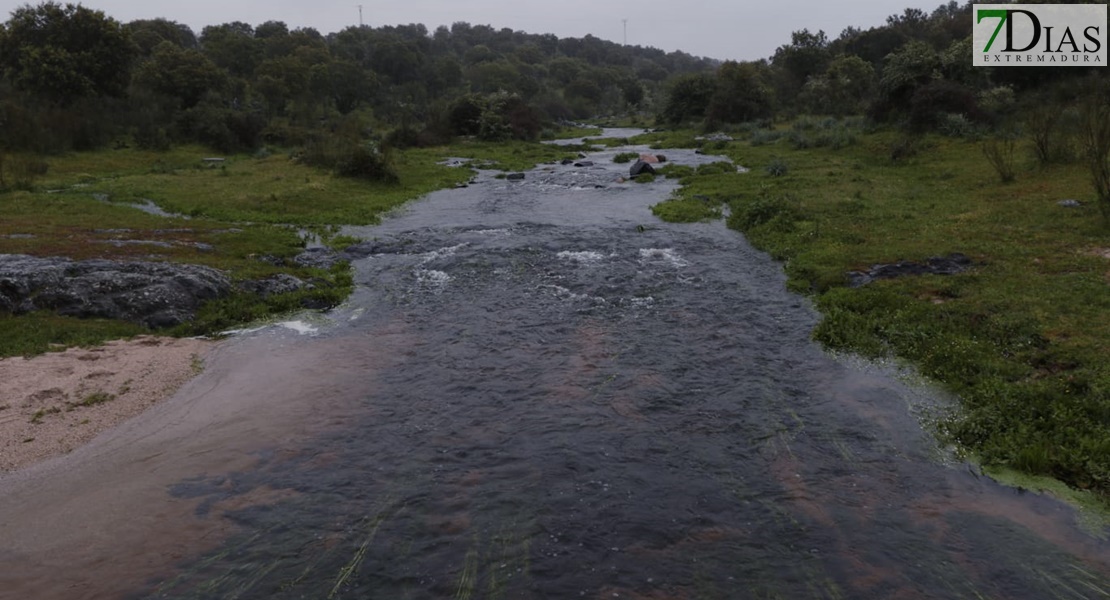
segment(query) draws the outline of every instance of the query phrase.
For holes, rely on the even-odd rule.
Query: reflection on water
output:
[[[359,289],[328,331],[240,342],[242,363],[201,377],[195,408],[232,398],[250,410],[232,415],[189,413],[210,441],[202,446],[169,436],[165,450],[196,448],[195,454],[162,458],[156,473],[143,475],[145,500],[133,513],[161,535],[192,528],[204,539],[146,569],[123,570],[131,597],[150,598],[1105,598],[1110,588],[1110,546],[1076,529],[1073,512],[1049,499],[1000,487],[962,467],[939,464],[937,449],[908,407],[929,408],[921,394],[884,375],[830,357],[808,340],[816,318],[804,301],[785,292],[780,269],[720,224],[670,226],[656,222],[647,208],[670,193],[672,183],[617,183],[622,168],[599,153],[592,168],[545,166],[520,183],[483,178],[470,188],[436,193],[381,226],[355,231],[376,245],[356,266]],[[94,589],[88,556],[70,565],[73,582]],[[121,447],[114,455],[121,470],[144,464],[142,457]],[[15,545],[12,554],[32,566],[38,544]],[[666,152],[677,163],[713,159],[682,151]],[[81,541],[110,552],[113,541],[86,536]],[[8,582],[46,575],[30,565]],[[135,435],[174,423],[150,418]],[[20,498],[36,498],[31,485]]]

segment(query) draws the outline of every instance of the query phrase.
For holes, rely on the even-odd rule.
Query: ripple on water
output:
[[[690,263],[681,256],[677,251],[672,248],[643,248],[638,251],[642,263],[666,263],[674,267],[679,268],[689,266]]]
[[[445,272],[437,270],[417,269],[415,273],[418,285],[424,288],[429,289],[435,292],[442,292],[446,285],[451,281],[451,277]]]
[[[585,265],[597,264],[603,261],[607,256],[597,251],[560,251],[555,255],[559,258]]]

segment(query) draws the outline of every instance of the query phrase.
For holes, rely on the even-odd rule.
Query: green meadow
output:
[[[1099,214],[1086,166],[1062,163],[1039,168],[1019,142],[1012,157],[1015,180],[1005,184],[982,150],[983,140],[930,135],[910,137],[895,131],[864,132],[848,123],[829,120],[823,124],[803,119],[790,128],[737,130],[735,142],[705,142],[706,153],[722,155],[751,170],[743,174],[723,165],[663,169],[684,184],[673,198],[653,208],[662,219],[681,222],[720,218],[783,264],[792,290],[811,296],[823,317],[813,336],[825,346],[870,357],[898,357],[961,397],[962,411],[939,425],[941,435],[984,464],[1057,478],[1080,490],[1093,490],[1105,500],[1110,489],[1110,257],[1110,227]],[[898,261],[919,261],[956,252],[970,256],[974,266],[962,274],[907,276],[850,288],[847,273]],[[644,135],[635,141],[661,147],[698,145],[690,131]],[[1080,200],[1078,209],[1057,205],[1063,199]]]

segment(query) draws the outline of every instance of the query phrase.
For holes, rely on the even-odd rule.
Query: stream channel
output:
[[[1081,527],[1081,514],[1050,497],[1001,486],[939,447],[928,426],[952,402],[926,386],[908,383],[891,367],[828,354],[809,338],[818,317],[806,300],[786,291],[781,267],[721,223],[673,224],[657,221],[649,209],[676,188],[674,181],[617,182],[628,166],[611,162],[626,147],[591,152],[592,166],[542,165],[515,182],[483,172],[469,188],[439,191],[408,205],[377,226],[347,229],[366,241],[355,265],[357,290],[347,304],[298,328],[268,327],[222,343],[204,372],[170,399],[69,455],[0,480],[0,597],[16,599],[129,598],[544,599],[921,598],[1110,599],[1110,527]],[[669,161],[692,166],[718,158],[665,149]]]

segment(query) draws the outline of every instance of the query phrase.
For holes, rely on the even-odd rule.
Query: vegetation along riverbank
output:
[[[791,289],[812,296],[824,317],[813,336],[826,346],[873,357],[898,356],[960,396],[964,410],[942,425],[942,434],[986,463],[1059,478],[1079,488],[1106,491],[1110,475],[1110,318],[1110,237],[1091,196],[1088,172],[1081,162],[1035,167],[1025,152],[1014,155],[1015,181],[1003,183],[981,149],[987,142],[979,136],[907,135],[896,131],[864,132],[854,120],[803,118],[782,126],[736,128],[731,141],[696,141],[694,132],[646,135],[637,140],[662,147],[700,144],[750,170],[742,174],[729,164],[693,170],[673,165],[662,172],[682,177],[684,185],[675,198],[656,207],[657,215],[675,222],[727,216],[727,223],[784,264]],[[905,275],[861,283],[860,275],[879,265],[927,260],[956,252],[970,259],[963,273]],[[815,141],[831,137],[846,141],[836,147]]]
[[[949,2],[929,12],[911,8],[870,29],[847,28],[836,38],[801,28],[765,61],[721,61],[587,37],[567,39],[462,23],[429,31],[424,25],[353,27],[329,34],[276,22],[212,24],[199,32],[163,18],[120,23],[98,10],[49,2],[16,8],[0,29],[0,254],[63,260],[49,266],[55,274],[81,272],[91,287],[106,263],[75,263],[89,260],[198,265],[199,279],[178,280],[173,293],[194,294],[195,311],[126,320],[66,309],[75,299],[0,274],[0,356],[26,355],[142,334],[161,323],[176,335],[208,334],[291,309],[334,306],[349,295],[353,280],[344,262],[311,260],[304,252],[317,244],[338,248],[353,241],[337,234],[340,225],[373,223],[394,207],[436,189],[465,185],[473,171],[444,164],[447,158],[468,158],[508,172],[570,158],[586,147],[543,145],[539,140],[597,134],[577,121],[667,129],[630,140],[658,148],[695,147],[722,160],[707,166],[657,165],[658,173],[683,182],[673,199],[654,208],[660,218],[672,221],[722,219],[784,264],[792,290],[811,296],[824,317],[813,336],[830,349],[901,358],[960,396],[962,409],[942,424],[940,434],[988,467],[1054,478],[1103,503],[1110,493],[1110,160],[1110,79],[1100,67],[972,67],[971,5]],[[127,294],[156,267],[105,277],[98,287]]]

